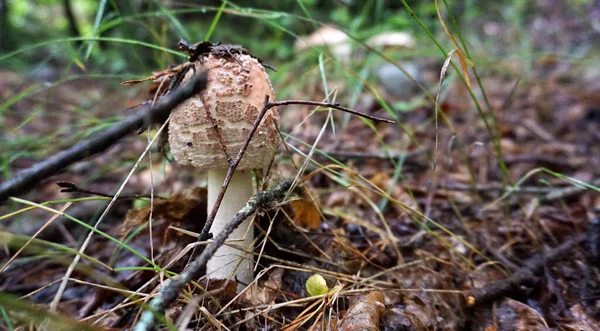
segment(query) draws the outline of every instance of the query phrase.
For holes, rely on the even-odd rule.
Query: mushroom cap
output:
[[[338,59],[345,61],[350,59],[352,49],[349,36],[341,30],[329,25],[324,25],[309,35],[298,38],[295,43],[295,50],[299,52],[313,47],[326,46],[330,49],[333,55]]]
[[[207,86],[205,90],[182,103],[172,111],[172,117],[169,124],[169,144],[176,161],[182,164],[205,168],[228,168],[228,160],[215,128],[215,123],[229,156],[234,160],[246,140],[256,119],[263,107],[266,94],[270,101],[274,101],[274,91],[264,68],[255,57],[245,54],[235,54],[231,56],[221,57],[212,53],[191,64],[195,66],[185,74],[182,83],[189,81],[196,73],[208,71]],[[279,116],[276,108],[271,108],[264,116],[253,137],[237,169],[248,169],[263,168],[269,165],[278,146],[279,138],[278,126]]]
[[[381,47],[385,49],[386,48],[392,48],[403,49],[401,48],[411,49],[416,46],[416,42],[411,34],[404,32],[396,31],[391,32],[385,32],[374,36],[370,38],[367,42],[368,45],[375,48]]]
[[[341,44],[349,45],[350,37],[349,39],[348,35],[341,30],[329,25],[324,25],[312,33],[310,35],[298,38],[295,43],[295,48],[297,51],[301,51],[310,47],[327,45],[328,46],[343,45]]]

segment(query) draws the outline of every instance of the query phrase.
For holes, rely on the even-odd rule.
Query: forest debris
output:
[[[234,299],[237,293],[237,282],[233,280],[204,278],[200,283],[202,293],[201,296],[203,298],[202,302],[203,302],[202,306],[207,307],[208,311],[215,312],[221,308],[221,306]]]
[[[541,330],[547,329],[548,327],[547,323],[539,313],[531,307],[523,303],[509,298],[506,298],[501,301],[496,310],[494,319],[498,322],[497,330],[513,330],[518,331]]]
[[[102,132],[66,149],[43,161],[38,163],[8,180],[0,184],[0,204],[10,196],[25,193],[43,180],[53,176],[67,167],[87,157],[103,151],[125,136],[151,122],[165,120],[173,108],[206,86],[206,75],[202,74],[183,88],[168,96],[152,106],[142,109],[135,115],[119,123],[115,124]]]
[[[451,282],[452,272],[450,268],[439,270],[433,270],[423,265],[399,270],[391,274],[392,278],[397,281],[399,287],[405,289],[431,289],[428,291],[418,291],[402,292],[400,298],[395,301],[385,302],[388,304],[395,304],[404,305],[404,309],[399,310],[403,317],[409,320],[412,326],[417,330],[430,330],[434,329],[445,330],[453,330],[462,329],[464,321],[464,316],[463,305],[459,295],[452,293],[446,293],[447,290],[455,290],[455,285]]]
[[[581,244],[585,241],[585,235],[581,234],[553,249],[545,254],[537,255],[527,260],[523,263],[524,267],[520,268],[513,274],[511,278],[502,279],[470,291],[467,295],[467,302],[469,306],[480,306],[488,302],[493,301],[501,297],[514,295],[521,292],[523,286],[530,286],[534,284],[536,280],[536,274],[540,273],[545,266],[553,261],[562,257],[573,249]]]
[[[192,263],[188,265],[184,271],[176,277],[170,279],[162,285],[158,295],[151,301],[134,328],[135,331],[139,331],[150,330],[154,328],[155,316],[156,313],[163,313],[175,300],[178,296],[182,288],[190,281],[199,277],[206,269],[206,265],[210,257],[212,257],[218,248],[223,245],[226,239],[244,220],[258,212],[263,212],[272,208],[281,202],[293,185],[293,180],[287,179],[276,186],[269,190],[260,192],[256,194],[250,199],[245,207],[237,213],[235,217],[213,240]]]
[[[178,221],[182,221],[191,215],[199,216],[197,212],[203,213],[206,208],[206,188],[197,187],[192,190],[184,192],[177,192],[172,195],[166,200],[155,200],[153,204],[154,209],[153,214],[153,219],[165,219],[171,222]],[[120,231],[121,235],[128,233],[133,227],[144,224],[148,221],[150,213],[150,204],[138,209],[132,209],[128,211]]]
[[[106,197],[113,199],[122,200],[138,199],[143,198],[147,198],[150,196],[136,195],[120,195],[116,197],[114,195],[96,191],[86,189],[80,187],[74,183],[66,181],[58,181],[56,184],[61,188],[60,193],[72,193],[89,194],[87,195]],[[155,198],[159,199],[162,197],[157,196]]]
[[[150,76],[141,79],[137,79],[125,81],[121,83],[121,85],[126,86],[138,84],[147,81],[154,81],[159,80],[161,83],[163,78],[164,80],[164,76],[167,76],[175,74],[181,70],[182,69],[182,65],[181,65],[174,68],[170,68],[159,72],[155,72]]]
[[[269,276],[267,280],[251,287],[248,290],[244,291],[238,300],[238,304],[243,307],[261,305],[269,305],[274,304],[281,291],[282,285],[282,278],[284,270],[281,268],[277,268],[269,272]]]
[[[586,247],[589,253],[589,257],[592,262],[598,264],[600,261],[600,206],[594,209],[596,216],[590,220],[586,226]]]
[[[560,326],[566,330],[575,331],[579,331],[583,330],[588,331],[596,330],[600,330],[600,323],[587,314],[581,304],[576,304],[569,309],[569,310],[573,316],[573,320]]]
[[[339,327],[339,331],[364,330],[379,330],[379,320],[385,310],[384,297],[383,293],[379,291],[373,291],[356,302],[347,312]]]
[[[315,203],[308,197],[303,197],[300,199],[291,201],[290,204],[294,212],[294,223],[301,227],[306,229],[313,230],[318,229],[321,223],[321,215],[319,210]]]
[[[240,45],[230,44],[213,43],[206,41],[201,41],[195,44],[191,44],[182,39],[178,43],[179,50],[187,52],[189,56],[189,62],[203,61],[211,54],[213,54],[219,58],[230,58],[241,64],[235,57],[234,55],[248,55],[254,58],[265,68],[277,71],[274,67],[263,63],[263,61],[250,53],[247,49]]]
[[[547,202],[555,200],[562,199],[570,198],[579,194],[581,194],[589,189],[578,186],[570,186],[550,192],[544,196],[539,200],[542,202]],[[596,178],[589,182],[592,186],[600,186],[600,178]]]
[[[378,172],[372,176],[369,180],[372,184],[376,186],[380,189],[385,192],[389,192],[390,197],[395,200],[403,202],[404,207],[399,207],[395,204],[392,204],[392,207],[396,209],[400,213],[406,212],[404,208],[408,208],[414,210],[420,209],[417,203],[408,193],[401,185],[398,185],[398,180],[391,177],[388,173],[384,172]],[[371,199],[375,199],[379,198],[379,193],[372,192],[368,192],[368,194]]]
[[[413,325],[410,320],[406,317],[404,312],[405,310],[399,307],[394,307],[385,311],[381,318],[381,324],[382,330],[386,331],[397,330],[409,330]]]
[[[411,325],[415,330],[420,331],[424,331],[434,329],[436,329],[436,324],[433,313],[431,314],[433,307],[428,307],[426,303],[421,301],[418,303],[414,301],[409,303],[403,311],[403,315],[408,319]]]

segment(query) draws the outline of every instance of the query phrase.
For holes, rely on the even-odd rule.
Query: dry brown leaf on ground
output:
[[[282,283],[283,269],[279,268],[271,270],[268,274],[268,279],[254,286],[244,292],[238,300],[238,304],[243,307],[259,305],[269,305],[274,304],[282,289]]]
[[[382,292],[378,291],[374,291],[360,299],[349,309],[339,327],[339,330],[343,331],[362,330],[379,330],[379,320],[385,310],[384,297]]]
[[[565,330],[574,331],[585,331],[600,330],[600,323],[586,313],[582,305],[580,304],[576,304],[569,309],[572,315],[573,315],[573,319],[567,323],[560,326]]]
[[[381,319],[381,326],[383,331],[400,330],[410,330],[412,325],[409,319],[405,316],[403,308],[396,307],[386,310]]]
[[[337,323],[338,323],[337,317],[334,312],[333,314],[332,312],[332,316],[325,319],[320,323],[316,325],[314,325],[314,328],[310,331],[324,331],[322,330],[331,331],[339,331]]]
[[[400,320],[403,318],[407,319],[415,330],[461,330],[464,326],[464,310],[460,295],[456,293],[447,293],[456,289],[453,282],[452,269],[451,265],[441,264],[434,267],[440,271],[424,266],[420,266],[398,270],[389,273],[401,289],[429,289],[425,291],[411,291],[401,292],[401,296],[395,299],[386,293],[388,300],[387,304],[399,305],[397,311],[401,316],[396,319]]]
[[[436,324],[433,319],[434,315],[423,301],[417,300],[409,303],[404,310],[402,315],[406,317],[410,323],[411,326],[417,331],[424,331],[434,329]]]
[[[495,317],[498,323],[498,330],[502,331],[505,330],[523,331],[538,330],[543,330],[548,329],[548,325],[542,316],[533,308],[521,302],[506,297],[498,306],[496,310]]]
[[[321,223],[320,213],[315,203],[309,200],[303,198],[299,200],[294,200],[290,202],[290,204],[294,211],[294,223],[301,227],[306,229],[313,230],[318,229]]]
[[[206,200],[206,189],[198,187],[192,190],[184,192],[177,192],[173,194],[166,200],[159,199],[155,199],[153,206],[153,219],[165,219],[171,222],[177,221],[181,221],[195,211],[200,211],[205,208]],[[150,203],[142,208],[129,210],[121,229],[121,234],[126,234],[134,227],[145,223],[148,221],[150,213]]]

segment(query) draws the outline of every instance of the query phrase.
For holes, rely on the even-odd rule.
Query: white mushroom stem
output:
[[[233,231],[226,241],[226,245],[221,246],[207,263],[207,277],[214,279],[228,279],[237,280],[242,284],[249,284],[253,278],[253,259],[252,250],[253,234],[252,219],[249,218]],[[244,207],[253,194],[251,170],[238,170],[234,173],[211,227],[210,231],[214,236],[218,235],[233,218],[237,212]],[[227,170],[218,168],[208,170],[208,213],[210,214],[225,179]],[[234,245],[244,249],[243,250],[228,246]]]

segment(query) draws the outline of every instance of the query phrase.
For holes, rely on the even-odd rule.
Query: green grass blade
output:
[[[4,55],[0,56],[0,61],[3,61],[16,55],[42,47],[63,43],[68,43],[76,41],[103,41],[135,45],[149,48],[157,50],[176,55],[185,59],[186,55],[180,52],[172,50],[171,49],[140,41],[128,39],[121,38],[105,37],[97,37],[93,38],[87,37],[78,37],[76,38],[67,38],[57,39],[46,41],[31,45],[26,46],[21,48],[17,50]]]
[[[222,1],[222,3],[217,12],[204,38],[204,41],[209,41],[209,40],[213,33],[216,28],[221,16],[227,5],[227,1]]]
[[[8,312],[15,312],[15,318],[21,320],[25,326],[32,322],[38,325],[44,324],[47,330],[76,331],[97,331],[102,330],[88,325],[58,314],[51,313],[45,309],[36,306],[13,295],[2,292],[0,292],[0,306]]]
[[[99,3],[98,10],[96,14],[92,31],[92,38],[96,38],[98,35],[98,29],[102,20],[103,13],[104,13],[107,0],[101,0]],[[87,48],[85,56],[86,61],[88,59],[91,53],[93,46],[94,42],[90,41]]]
[[[13,331],[14,329],[14,327],[6,311],[3,306],[0,306],[0,312],[5,323],[9,331]]]
[[[48,211],[52,213],[57,213],[66,218],[89,230],[94,232],[111,241],[129,251],[151,265],[157,270],[161,270],[161,268],[145,256],[140,253],[128,245],[124,244],[119,240],[100,230],[96,229],[88,224],[80,220],[65,213],[49,207],[29,201],[11,196],[10,200],[19,203],[27,205],[32,206]]]

